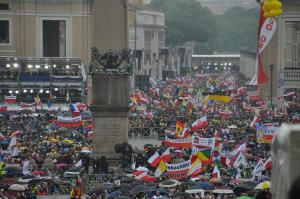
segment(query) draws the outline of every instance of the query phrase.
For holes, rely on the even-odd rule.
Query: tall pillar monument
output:
[[[93,129],[94,137],[93,141],[96,148],[93,155],[97,157],[104,155],[108,157],[115,157],[115,145],[121,143],[128,142],[128,113],[129,91],[129,78],[132,73],[132,69],[129,56],[128,43],[127,8],[127,0],[95,0],[93,3],[93,11],[92,52],[91,63],[89,67],[89,72],[92,84],[91,95],[91,104],[90,106],[93,118]]]

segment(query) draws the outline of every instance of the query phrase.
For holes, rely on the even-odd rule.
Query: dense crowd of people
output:
[[[295,92],[284,95],[280,99],[284,105],[276,107],[271,107],[265,103],[258,93],[257,87],[247,86],[246,79],[239,74],[232,74],[227,72],[213,75],[206,74],[180,77],[163,81],[151,81],[151,87],[146,91],[135,90],[130,96],[130,127],[136,129],[155,128],[162,145],[145,144],[144,150],[138,150],[125,143],[121,143],[116,146],[116,152],[120,154],[119,165],[120,171],[117,175],[110,172],[108,160],[104,156],[93,159],[89,156],[94,149],[92,127],[90,114],[86,114],[87,110],[81,110],[80,123],[76,120],[68,119],[76,125],[66,125],[57,119],[58,117],[73,118],[70,111],[47,111],[39,110],[35,112],[21,111],[5,111],[0,116],[0,175],[0,198],[34,198],[38,195],[61,194],[68,194],[72,198],[79,198],[86,194],[91,198],[156,198],[270,198],[270,178],[271,172],[270,137],[263,137],[264,141],[258,140],[259,131],[257,125],[268,125],[276,129],[283,122],[299,122],[299,96]],[[102,184],[88,191],[88,187],[90,179],[85,179],[84,174],[92,174],[99,177],[97,181]],[[110,178],[103,178],[107,175],[113,176]]]

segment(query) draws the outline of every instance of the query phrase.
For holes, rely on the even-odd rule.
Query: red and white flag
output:
[[[158,152],[157,152],[151,156],[148,160],[148,162],[152,167],[156,167],[159,163],[161,159],[160,156]]]
[[[264,170],[271,169],[272,167],[272,157],[270,156],[266,161],[264,164],[263,169]]]
[[[161,155],[160,159],[166,162],[170,162],[171,160],[171,155],[170,150],[168,147],[167,150]]]
[[[237,148],[233,151],[231,153],[232,156],[236,156],[241,152],[247,151],[246,150],[246,143],[245,143],[243,144],[242,144]]]
[[[250,125],[250,128],[255,128],[255,125],[260,121],[258,117],[256,116],[255,115]]]
[[[261,53],[268,44],[272,37],[276,28],[276,22],[275,20],[270,18],[266,19],[263,15],[263,11],[261,8],[259,21],[258,36],[258,45],[256,62],[254,75],[249,84],[250,85],[258,85],[266,83],[269,79],[268,77],[263,70]]]
[[[195,131],[201,128],[203,128],[207,126],[208,126],[208,121],[206,116],[203,116],[203,117],[197,120],[192,123],[192,130]]]
[[[141,180],[149,174],[147,172],[143,172],[138,175],[134,177],[136,178],[134,179]]]
[[[4,103],[16,103],[16,96],[5,96],[4,101]]]
[[[211,178],[216,178],[220,179],[221,177],[220,172],[217,166],[218,165],[215,165]]]
[[[188,128],[185,126],[184,125],[184,129],[178,134],[178,138],[185,138],[190,136],[190,132]]]
[[[6,112],[7,112],[7,106],[5,105],[1,105],[0,107],[0,111],[1,113]]]

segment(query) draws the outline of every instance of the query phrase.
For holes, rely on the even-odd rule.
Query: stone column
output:
[[[128,142],[128,113],[129,91],[129,80],[130,74],[122,72],[119,68],[125,67],[129,65],[128,58],[117,69],[113,66],[114,70],[110,70],[112,65],[114,65],[114,59],[105,58],[103,55],[111,50],[116,56],[124,49],[128,48],[128,30],[127,19],[128,15],[127,8],[127,0],[97,0],[93,2],[93,16],[92,47],[99,49],[99,54],[92,54],[91,68],[90,71],[92,83],[91,110],[93,118],[93,132],[95,136],[93,142],[96,148],[93,155],[98,157],[104,155],[108,157],[108,158],[115,157],[115,145],[121,143]],[[99,62],[99,57],[107,59],[107,63],[106,70]]]
[[[93,87],[93,95],[91,108],[93,119],[94,128],[93,131],[95,136],[93,140],[96,146],[96,150],[94,151],[94,155],[98,157],[104,155],[108,157],[115,157],[115,144],[121,143],[128,142],[128,120],[129,82],[129,76],[120,74],[113,75],[95,74],[92,75]]]

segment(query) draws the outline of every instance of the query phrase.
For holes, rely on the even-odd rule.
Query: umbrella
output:
[[[145,185],[140,185],[138,186],[137,186],[132,189],[131,190],[131,194],[135,195],[141,193],[146,193],[149,189],[149,187]]]
[[[142,181],[147,183],[148,182],[155,182],[157,180],[156,177],[152,176],[146,176],[144,177],[143,177]]]
[[[169,188],[174,187],[181,184],[181,183],[175,180],[167,180],[165,181],[160,183],[159,186],[162,187]]]
[[[133,187],[129,184],[122,184],[117,186],[116,185],[116,189],[125,189],[129,190]]]
[[[26,185],[16,184],[12,184],[11,186],[10,184],[9,190],[18,191],[24,191],[28,188],[27,187]]]
[[[203,189],[189,189],[184,192],[189,193],[201,193],[206,191]]]
[[[168,196],[169,194],[166,190],[162,188],[157,188],[159,189],[152,189],[147,192],[147,196],[151,198],[155,195],[158,190],[160,193],[160,195],[164,196]]]
[[[139,167],[135,170],[140,171],[150,172],[149,171],[149,169],[145,167],[140,167],[142,166]]]
[[[92,151],[88,150],[81,150],[80,153],[92,153]]]
[[[216,184],[227,184],[225,182],[218,178],[212,178],[208,181],[211,183]]]
[[[185,192],[176,192],[174,195],[174,197],[178,197],[179,196],[181,198],[188,198],[189,197],[189,193]]]
[[[100,186],[102,187],[98,187],[87,193],[87,195],[91,195],[95,193],[96,194],[98,195],[104,192],[105,188],[104,190],[104,187]]]
[[[2,140],[0,143],[2,145],[9,145],[9,141],[7,140]]]
[[[68,165],[64,163],[58,163],[60,164],[56,164],[55,167],[59,169],[66,168]]]
[[[3,178],[2,180],[1,178],[0,184],[12,184],[16,183],[16,179],[12,178]]]
[[[126,177],[122,179],[121,178],[120,183],[131,183],[136,180],[134,180],[134,179],[129,177]]]
[[[233,190],[236,195],[238,195],[238,193],[243,193],[249,191],[253,190],[252,189],[249,185],[245,184],[239,184],[241,185],[236,185]]]
[[[44,175],[48,173],[44,171],[43,171],[35,171],[31,173],[34,175]]]
[[[213,185],[211,183],[207,182],[203,182],[199,183],[189,189],[199,189],[210,190],[214,190],[215,189]]]
[[[67,139],[66,139],[62,141],[64,142],[63,143],[69,144],[73,144],[74,142],[74,141]]]
[[[240,179],[234,179],[230,181],[230,184],[242,184],[244,181]]]
[[[270,189],[271,187],[271,182],[270,181],[267,181],[263,182],[259,184],[254,188],[260,190]]]
[[[214,189],[212,193],[223,194],[233,194],[234,192],[232,190],[228,189],[215,189],[215,191]]]
[[[257,185],[257,182],[251,181],[247,181],[243,184],[246,184],[253,188]]]

